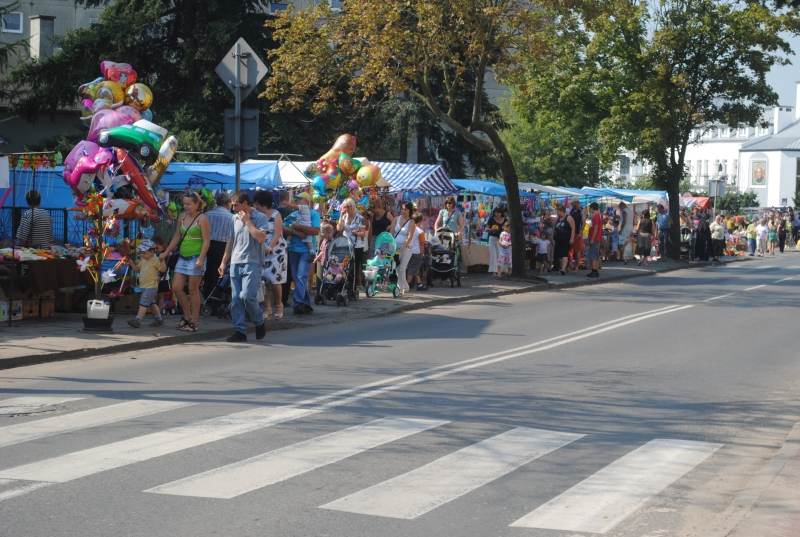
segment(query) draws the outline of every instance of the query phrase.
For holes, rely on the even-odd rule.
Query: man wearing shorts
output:
[[[586,258],[590,265],[591,270],[587,277],[594,278],[599,278],[600,256],[600,249],[603,239],[603,226],[598,204],[594,201],[590,206],[590,226],[588,240],[588,246],[586,252]]]

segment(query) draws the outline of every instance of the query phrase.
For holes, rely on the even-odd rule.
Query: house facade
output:
[[[695,191],[708,192],[710,181],[719,180],[724,182],[728,191],[749,192],[755,193],[761,207],[779,207],[794,206],[794,197],[800,186],[800,81],[796,85],[796,101],[793,106],[781,105],[767,111],[756,126],[736,126],[714,125],[697,130],[693,135],[694,142],[688,146],[685,158],[686,175]],[[651,173],[653,167],[645,162],[638,162],[632,153],[621,154],[611,171],[612,181],[619,183],[631,183]]]

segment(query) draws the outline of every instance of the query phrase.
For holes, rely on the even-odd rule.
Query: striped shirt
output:
[[[40,208],[31,208],[22,215],[17,234],[17,241],[21,246],[38,247],[48,247],[53,243],[52,224],[51,219],[48,211]]]
[[[227,242],[233,235],[233,214],[229,211],[222,207],[215,207],[205,213],[209,223],[211,231],[210,241]]]

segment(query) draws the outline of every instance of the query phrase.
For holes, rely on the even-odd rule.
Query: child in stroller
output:
[[[353,256],[353,246],[349,239],[343,236],[339,236],[330,242],[322,272],[322,276],[315,299],[316,304],[324,304],[326,300],[335,300],[337,306],[348,305],[349,295],[347,288],[348,274]]]

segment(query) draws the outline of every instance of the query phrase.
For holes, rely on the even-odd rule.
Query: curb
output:
[[[91,348],[77,349],[54,353],[22,356],[0,360],[0,370],[52,362],[73,360],[102,355],[109,355],[156,348],[180,343],[218,340],[230,334],[230,328],[212,330],[199,334],[184,334],[122,344],[104,348]],[[702,264],[671,267],[663,270],[655,270],[636,274],[624,275],[608,279],[558,283],[537,283],[523,287],[498,291],[488,291],[477,295],[442,298],[419,303],[398,305],[385,311],[381,315],[390,315],[445,305],[527,293],[576,288],[604,283],[612,283],[686,269],[711,266],[711,262]],[[343,320],[334,319],[316,324],[311,324],[294,321],[284,321],[267,325],[267,332],[323,326],[354,320],[375,317],[367,314],[355,314]],[[722,261],[721,264],[749,261],[747,257]],[[252,326],[248,332],[254,331]]]

